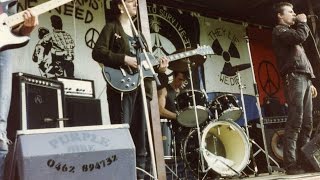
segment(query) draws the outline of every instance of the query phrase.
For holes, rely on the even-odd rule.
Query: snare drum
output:
[[[193,95],[192,90],[185,90],[178,94],[178,95],[175,100],[177,112],[177,120],[182,126],[189,127],[196,127],[197,123],[196,122],[195,111],[195,107],[196,107],[196,113],[197,111],[199,125],[206,121],[208,119],[209,115],[208,111],[207,110],[207,100],[206,96],[202,91],[196,90],[193,91],[194,93],[196,105],[194,107],[193,99]]]
[[[218,113],[218,119],[221,120],[229,120],[234,121],[238,120],[241,116],[242,115],[242,111],[238,104],[238,101],[234,95],[228,94],[226,94],[224,95],[219,96],[211,103],[210,108],[209,108],[213,115],[214,114]]]

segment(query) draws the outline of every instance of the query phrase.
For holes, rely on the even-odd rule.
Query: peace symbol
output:
[[[97,40],[99,36],[99,31],[95,30],[97,29],[91,28],[86,32],[85,39],[86,44],[89,48],[93,49],[95,45],[95,43]]]
[[[280,77],[278,72],[274,65],[270,61],[266,60],[263,60],[259,65],[258,72],[258,76],[260,84],[263,90],[267,95],[271,97],[279,91],[280,87]]]

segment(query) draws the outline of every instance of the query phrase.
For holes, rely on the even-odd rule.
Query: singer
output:
[[[130,18],[136,16],[138,7],[137,0],[113,0],[111,5],[113,11],[114,19],[106,24],[99,36],[92,53],[92,56],[94,60],[106,66],[117,69],[121,68],[126,69],[136,69],[139,65],[136,58],[137,54],[137,42],[130,22]],[[117,91],[108,84],[107,89],[107,94],[110,119],[112,124],[120,124],[125,123],[130,125],[130,132],[136,147],[136,155],[137,161],[136,163],[139,168],[145,169],[145,162],[147,153],[146,148],[146,125],[143,106],[141,89],[140,87],[130,92],[125,93]],[[144,79],[148,105],[152,97],[152,85],[150,79]],[[169,59],[166,57],[162,57],[160,63],[158,70],[158,72],[165,72],[168,65]],[[137,171],[137,179],[144,179],[144,173],[141,171]],[[118,78],[120,83],[122,77],[113,77]],[[130,74],[130,72],[126,72],[126,74]]]
[[[310,63],[301,44],[307,39],[310,30],[307,24],[307,16],[304,14],[298,14],[297,16],[293,10],[293,5],[286,2],[281,2],[275,5],[275,14],[277,18],[277,26],[273,28],[272,37],[272,41],[277,60],[279,70],[284,82],[285,94],[288,105],[288,118],[285,125],[284,146],[284,163],[287,175],[304,173],[311,166],[307,164],[306,159],[301,151],[301,147],[307,143],[310,139],[313,126],[312,107],[312,98],[317,97],[317,90],[312,84],[311,79],[315,77]],[[294,29],[290,26],[296,24],[296,28]]]

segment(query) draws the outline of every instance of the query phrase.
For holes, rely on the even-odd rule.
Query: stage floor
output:
[[[252,175],[252,176],[246,178],[242,178],[242,179],[257,180],[275,180],[284,179],[282,180],[289,179],[296,179],[313,180],[319,180],[320,178],[320,172],[314,173],[308,173],[297,175],[286,175],[285,173],[279,172],[275,172],[270,175],[271,174],[267,173],[260,174],[257,176]]]

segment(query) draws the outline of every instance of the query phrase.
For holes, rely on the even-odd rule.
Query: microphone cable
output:
[[[312,31],[310,30],[309,26],[306,27],[309,29],[311,38],[312,38],[313,42],[314,45],[318,56],[320,62],[320,55],[316,40],[315,39],[315,38]],[[317,16],[315,15],[315,17],[319,17]],[[316,31],[315,33],[317,33]]]

